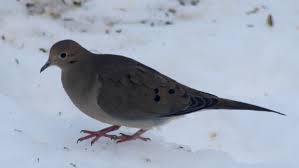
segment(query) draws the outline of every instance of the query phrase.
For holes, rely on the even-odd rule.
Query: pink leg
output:
[[[108,135],[107,133],[111,132],[112,131],[118,130],[121,127],[117,125],[113,125],[113,126],[108,127],[99,131],[94,131],[82,130],[81,133],[85,133],[89,134],[89,135],[82,137],[77,140],[77,143],[83,141],[87,139],[93,138],[92,142],[91,140],[91,145],[95,144],[93,143],[95,142],[101,137],[108,137],[108,138],[116,140],[117,138],[117,136],[113,135]]]
[[[120,143],[128,141],[140,139],[140,140],[147,141],[151,139],[149,138],[145,138],[141,136],[141,135],[147,131],[148,130],[142,129],[140,129],[140,130],[136,132],[136,133],[132,135],[128,135],[124,134],[121,133],[121,136],[118,136],[117,139],[117,143]]]

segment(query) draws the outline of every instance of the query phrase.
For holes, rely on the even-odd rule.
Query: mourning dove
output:
[[[107,54],[95,54],[80,46],[77,42],[70,40],[64,40],[56,43],[51,47],[48,62],[41,68],[40,72],[52,65],[58,66],[62,71],[61,79],[64,88],[74,105],[87,115],[99,121],[113,125],[100,131],[93,131],[81,130],[88,135],[77,140],[82,141],[86,139],[93,138],[91,145],[101,137],[107,137],[115,140],[118,142],[123,142],[131,140],[140,139],[145,141],[150,139],[140,136],[145,132],[150,129],[164,124],[173,119],[183,115],[207,109],[253,110],[271,112],[283,115],[285,114],[257,106],[232,100],[221,98],[214,95],[193,89],[178,82],[141,63],[129,58],[123,56]],[[139,128],[140,130],[132,135],[128,135],[122,134],[118,136],[106,134],[120,128],[120,126]]]

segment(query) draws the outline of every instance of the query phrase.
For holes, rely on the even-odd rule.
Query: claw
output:
[[[151,139],[149,138],[140,137],[141,140],[146,141],[151,141]]]
[[[95,137],[91,142],[91,146],[97,141],[100,137]]]
[[[82,130],[81,129],[80,133],[86,133],[91,134],[96,133],[94,131]]]
[[[114,135],[109,135],[107,133],[105,137],[110,138],[112,140],[117,140],[118,138],[118,136]]]

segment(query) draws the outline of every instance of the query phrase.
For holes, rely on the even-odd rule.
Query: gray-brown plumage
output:
[[[140,136],[144,132],[153,127],[161,125],[174,118],[182,115],[206,109],[228,109],[253,110],[271,112],[284,115],[284,114],[268,109],[249,104],[221,98],[214,95],[199,91],[188,87],[132,59],[122,56],[106,54],[94,54],[85,49],[73,40],[63,40],[53,45],[50,51],[49,59],[46,64],[42,67],[41,71],[52,65],[56,65],[61,68],[62,72],[61,77],[64,89],[72,101],[82,112],[99,121],[113,125],[105,130],[94,132],[84,130],[83,132],[90,134],[85,137],[79,139],[79,141],[93,137],[95,137],[92,143],[96,141],[99,137],[104,136],[115,139],[119,142],[135,139],[148,140]],[[108,135],[107,133],[117,129],[121,126],[125,126],[139,128],[142,130],[131,136],[122,134],[121,136]]]

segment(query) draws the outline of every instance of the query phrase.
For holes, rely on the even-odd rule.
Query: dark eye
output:
[[[65,53],[61,53],[59,56],[60,59],[65,59],[67,56],[67,54]]]

